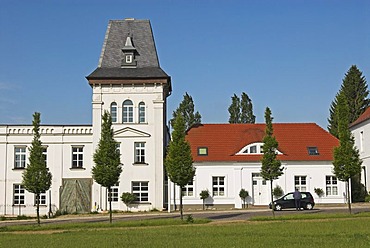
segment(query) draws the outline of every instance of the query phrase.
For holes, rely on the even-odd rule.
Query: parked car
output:
[[[295,208],[295,201],[293,196],[293,192],[291,192],[274,201],[275,206],[275,210],[279,211],[283,209],[290,208]],[[301,208],[303,208],[307,210],[311,210],[313,209],[315,204],[314,199],[310,192],[301,192]],[[270,203],[269,206],[270,210],[272,207],[272,203]]]

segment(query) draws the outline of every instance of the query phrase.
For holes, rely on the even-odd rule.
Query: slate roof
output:
[[[144,20],[126,19],[124,20],[110,20],[108,26],[99,61],[98,68],[87,77],[88,80],[93,79],[108,79],[112,78],[117,79],[125,79],[158,78],[165,78],[170,80],[170,78],[160,67],[156,49],[151,25],[149,20]],[[124,54],[121,49],[124,48],[127,37],[131,37],[132,43],[136,50],[135,59],[137,63],[137,68],[122,68],[122,61],[124,58]]]
[[[240,155],[236,155],[241,149],[247,145],[258,142],[262,142],[265,128],[265,124],[203,124],[201,125],[192,127],[187,133],[186,138],[191,146],[192,154],[194,162],[220,162],[224,161],[247,162],[260,162],[262,155],[246,154]],[[278,123],[273,125],[274,134],[279,144],[278,150],[284,154],[277,156],[282,161],[333,161],[333,148],[339,145],[339,141],[333,136],[315,123]],[[208,156],[198,156],[197,151],[198,147],[208,147]],[[308,147],[317,147],[319,155],[309,155],[308,151]]]
[[[363,114],[359,116],[359,118],[351,124],[350,123],[350,127],[354,127],[354,126],[359,124],[365,121],[370,119],[370,107],[368,108],[367,108]]]

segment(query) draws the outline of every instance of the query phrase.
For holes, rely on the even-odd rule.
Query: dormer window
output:
[[[252,143],[245,146],[238,152],[237,151],[236,155],[252,155],[263,154],[263,143],[261,142],[254,142],[256,143]],[[276,154],[283,154],[283,153],[277,150],[276,149]]]
[[[208,147],[198,147],[198,156],[208,156]]]
[[[136,63],[135,59],[135,55],[137,52],[137,51],[133,44],[132,39],[130,36],[128,36],[125,43],[124,47],[121,49],[123,53],[124,56],[122,60],[122,68],[135,68],[137,63]]]
[[[308,154],[311,155],[319,155],[319,153],[317,147],[307,147],[308,150]]]

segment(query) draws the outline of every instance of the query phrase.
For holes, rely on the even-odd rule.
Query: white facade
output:
[[[264,181],[259,175],[261,168],[261,163],[236,163],[195,163],[196,173],[193,184],[192,197],[185,193],[183,200],[184,205],[190,208],[198,209],[202,208],[202,201],[199,194],[204,190],[209,190],[211,196],[206,200],[206,204],[211,208],[216,208],[219,206],[233,208],[242,208],[242,201],[238,194],[242,188],[249,192],[248,204],[259,205],[268,205],[270,201],[270,181]],[[336,184],[330,184],[333,182],[327,182],[327,176],[331,177],[335,175],[332,173],[333,165],[329,162],[294,162],[290,161],[281,163],[284,168],[283,173],[278,179],[273,181],[273,187],[279,185],[285,193],[293,192],[295,187],[299,187],[301,191],[307,191],[311,192],[315,199],[315,203],[345,203],[345,184],[337,179]],[[224,195],[218,196],[213,196],[213,177],[224,177]],[[322,188],[326,194],[320,198],[315,193],[314,188]],[[179,198],[180,190],[176,186],[175,202],[179,203]],[[171,205],[173,205],[173,185],[171,185]],[[299,183],[296,184],[295,177],[299,177]]]
[[[355,144],[359,151],[360,159],[362,160],[362,164],[361,181],[365,186],[367,191],[369,192],[370,190],[369,179],[370,181],[370,172],[369,174],[370,166],[370,119],[367,119],[362,122],[351,127],[352,133],[354,137],[355,141]]]

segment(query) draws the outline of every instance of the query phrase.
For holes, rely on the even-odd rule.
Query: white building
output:
[[[368,108],[356,121],[351,124],[350,129],[355,139],[355,145],[359,150],[360,158],[363,161],[362,166],[361,181],[365,186],[366,189],[369,193],[370,189],[369,181],[370,179],[370,172],[369,174],[370,166],[370,140],[369,136],[370,132],[370,108]]]
[[[91,171],[93,164],[92,158],[100,137],[102,113],[106,110],[111,111],[113,122],[114,138],[119,142],[123,167],[119,185],[113,188],[113,209],[126,209],[119,196],[124,192],[131,192],[137,195],[137,202],[131,206],[133,210],[149,210],[155,208],[161,210],[166,203],[165,177],[163,167],[164,153],[168,138],[166,123],[166,98],[171,94],[171,78],[160,68],[150,22],[146,20],[125,19],[109,22],[97,69],[86,78],[93,90],[92,103],[92,126],[76,126],[66,125],[41,127],[41,140],[45,148],[48,166],[53,176],[51,189],[41,196],[41,213],[46,214],[50,207],[53,212],[57,209],[70,212],[86,212],[107,208],[107,191],[92,180]],[[22,174],[28,162],[29,150],[33,136],[31,125],[0,125],[0,214],[8,215],[35,214],[34,195],[24,190],[22,184]]]
[[[184,198],[183,202],[185,207],[194,209],[202,207],[202,201],[199,195],[202,190],[208,190],[211,196],[205,203],[214,208],[220,207],[241,208],[243,203],[238,194],[242,188],[248,191],[250,196],[249,203],[256,205],[267,205],[270,201],[270,185],[260,175],[262,154],[261,149],[265,126],[264,124],[206,124],[192,127],[187,134],[187,139],[191,145],[196,173],[193,183],[186,186],[183,191]],[[292,192],[296,187],[301,191],[307,191],[311,192],[317,203],[345,203],[345,184],[334,177],[332,163],[334,147],[339,144],[337,139],[317,125],[312,123],[287,123],[285,124],[273,124],[274,135],[279,143],[278,152],[278,159],[281,160],[284,174],[274,181],[273,186],[279,185],[285,193]],[[179,188],[171,191],[171,198],[175,197],[175,202],[179,203]],[[326,194],[320,198],[314,193],[314,188],[321,188]],[[173,190],[173,185],[169,188]]]

